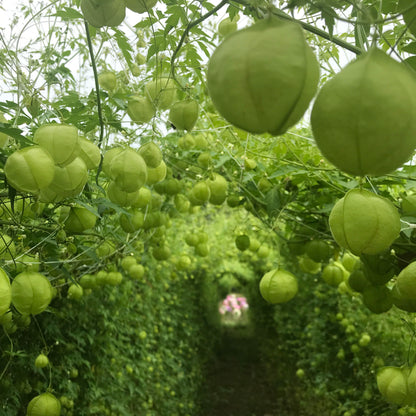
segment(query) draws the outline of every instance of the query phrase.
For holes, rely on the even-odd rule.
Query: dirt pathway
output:
[[[215,359],[208,373],[206,400],[206,416],[277,416],[276,401],[276,395],[272,388],[265,379],[263,366],[260,360],[257,340],[249,334],[238,329],[226,329],[224,334]]]

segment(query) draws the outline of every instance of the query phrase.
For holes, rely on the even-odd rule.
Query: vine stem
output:
[[[95,86],[97,101],[97,107],[98,115],[100,126],[100,133],[98,146],[101,150],[104,134],[104,124],[102,116],[102,111],[100,95],[99,93],[100,91],[98,80],[98,75],[97,70],[90,33],[87,21],[85,19],[84,22],[88,46],[89,51],[91,60],[91,65],[93,70],[94,76]]]
[[[408,327],[412,335],[409,345],[408,351],[407,354],[407,363],[410,367],[410,357],[411,353],[412,345],[414,341],[416,334],[414,327],[405,319],[403,318],[401,318],[402,322]]]
[[[332,42],[339,46],[352,52],[357,55],[364,53],[362,49],[355,46],[336,37],[331,36],[330,34],[305,22],[295,19],[283,13],[278,10],[275,10],[274,13],[276,15],[287,20],[291,20],[296,22],[300,24],[304,29],[316,35]]]
[[[39,331],[42,341],[43,342],[45,351],[49,350],[48,349],[48,346],[42,330],[39,323],[35,317],[35,316],[32,315],[32,318],[36,325]],[[49,379],[48,390],[50,390],[52,385],[52,369],[50,364],[48,365],[49,369]]]
[[[3,370],[1,371],[0,376],[0,380],[2,380],[5,375],[8,368],[12,360],[12,355],[14,352],[14,345],[12,340],[8,333],[7,333],[5,329],[3,329],[4,333],[8,339],[10,343],[10,345],[9,358]]]
[[[32,225],[25,224],[24,227],[32,230],[40,230],[48,232],[52,234],[56,231],[56,227],[52,226],[50,227],[38,225]],[[19,225],[18,224],[18,222],[5,220],[0,220],[0,225],[15,226]]]
[[[209,17],[214,14],[224,6],[230,2],[227,0],[222,0],[218,5],[204,15],[197,19],[189,23],[184,32],[177,46],[172,55],[171,60],[171,72],[172,78],[176,80],[175,73],[175,61],[178,54],[183,45],[183,44],[191,29],[205,20]]]
[[[284,19],[289,20],[296,22],[302,26],[305,30],[325,39],[330,41],[341,47],[350,51],[357,55],[363,54],[363,50],[343,40],[333,36],[323,30],[319,29],[308,23],[293,18],[293,17],[286,14],[280,10],[275,8],[270,12],[279,17]],[[234,2],[247,7],[251,7],[246,0],[231,0]],[[263,12],[267,12],[266,8],[265,10],[261,9]]]
[[[20,65],[18,57],[19,55],[19,45],[24,32],[32,21],[37,17],[41,15],[47,9],[60,1],[58,0],[54,0],[50,3],[43,7],[36,13],[29,18],[24,25],[21,30],[17,38],[15,51],[16,61],[15,63],[16,67],[16,79],[18,87],[18,97],[20,101],[20,95],[22,91],[22,85],[21,80],[22,72],[20,68]],[[16,127],[16,124],[21,112],[23,104],[19,102],[19,106],[16,115],[14,123],[13,121],[13,126]],[[7,48],[7,52],[10,57],[10,52]],[[27,89],[26,85],[23,86]]]

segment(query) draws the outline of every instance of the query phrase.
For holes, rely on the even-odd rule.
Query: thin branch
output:
[[[175,73],[175,62],[176,58],[186,39],[191,29],[205,20],[209,17],[214,14],[224,6],[229,3],[228,0],[222,0],[217,6],[198,19],[189,23],[184,32],[172,56],[171,61],[171,70],[172,78],[176,80]]]
[[[332,42],[339,46],[352,52],[358,55],[363,53],[362,49],[355,46],[336,37],[331,36],[330,34],[307,23],[299,20],[293,19],[289,16],[275,9],[274,14],[280,17],[285,19],[294,21],[298,23],[306,30],[314,34]]]
[[[341,47],[350,51],[358,55],[363,54],[363,50],[343,40],[333,36],[323,30],[319,29],[308,23],[295,19],[276,8],[272,10],[272,14],[284,19],[296,22],[302,26],[305,30],[325,39],[330,41]],[[250,6],[246,0],[231,0],[234,2],[240,4],[244,6]]]
[[[91,65],[93,70],[95,83],[95,87],[97,99],[97,107],[98,115],[100,126],[100,133],[98,146],[101,150],[104,134],[104,124],[102,116],[102,110],[101,105],[100,92],[98,80],[98,76],[96,64],[93,49],[90,33],[87,21],[84,20],[88,46],[89,51],[91,60]]]

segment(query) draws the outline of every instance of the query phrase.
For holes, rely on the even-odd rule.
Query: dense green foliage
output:
[[[0,316],[0,415],[25,415],[30,399],[48,390],[61,400],[63,415],[162,416],[203,415],[204,378],[221,332],[219,302],[232,290],[246,295],[249,303],[250,328],[258,341],[266,369],[264,377],[280,390],[276,399],[285,415],[339,415],[386,416],[415,414],[415,407],[390,404],[379,395],[375,373],[384,365],[414,365],[412,303],[406,304],[407,312],[391,304],[400,306],[395,281],[401,270],[416,259],[415,167],[411,161],[388,175],[356,177],[340,171],[323,158],[314,141],[309,122],[310,109],[300,123],[276,137],[269,134],[252,135],[232,125],[220,115],[211,100],[207,83],[207,63],[217,46],[235,31],[271,15],[299,23],[320,64],[320,88],[349,62],[375,44],[413,72],[416,50],[412,5],[408,1],[382,0],[343,1],[279,0],[170,1],[146,2],[146,9],[133,12],[134,2],[110,1],[125,21],[114,27],[105,23],[113,14],[102,13],[88,25],[90,1],[55,1],[22,2],[0,5],[0,11],[10,17],[10,26],[0,29],[0,265],[12,283],[24,271],[40,272],[53,286],[53,298],[44,312],[23,299],[33,316],[22,314],[15,297],[8,312]],[[361,294],[350,288],[347,271],[337,263],[349,254],[334,241],[328,220],[335,203],[351,189],[362,188],[388,199],[401,216],[401,233],[386,252],[362,256],[359,272],[368,278],[354,283],[363,285]],[[259,283],[264,274],[279,267],[297,277],[299,290],[293,301],[272,306],[260,296]],[[44,135],[38,127],[53,123],[72,126],[73,150],[62,149],[52,134]],[[155,143],[163,158],[145,155],[143,144]],[[35,364],[36,357],[43,352],[51,364],[39,369]],[[30,160],[16,151],[38,149]],[[65,169],[76,159],[76,174]],[[193,104],[189,114],[180,102]],[[36,146],[49,147],[47,155]],[[111,163],[125,149],[131,149]]]

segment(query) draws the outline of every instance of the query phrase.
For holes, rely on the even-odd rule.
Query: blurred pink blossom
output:
[[[235,294],[229,294],[223,301],[221,306],[219,310],[221,314],[226,314],[224,313],[230,312],[236,315],[241,315],[241,311],[249,308],[249,306],[247,302],[247,299],[243,296],[239,296]]]

